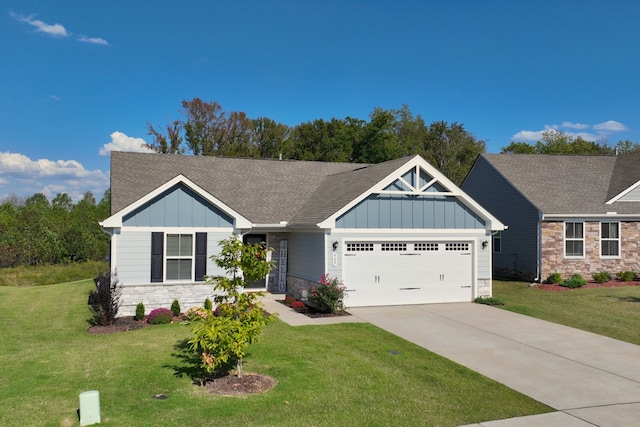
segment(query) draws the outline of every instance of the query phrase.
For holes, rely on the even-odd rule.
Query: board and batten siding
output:
[[[123,226],[162,227],[218,227],[222,228],[233,227],[233,219],[184,185],[179,184],[156,197],[123,218]]]
[[[325,235],[322,233],[313,233],[293,232],[288,234],[288,275],[312,281],[319,281],[323,274],[325,274],[324,268],[325,250]]]
[[[432,196],[372,195],[336,219],[336,228],[373,229],[481,229],[485,227],[485,222],[455,197],[447,196]]]
[[[509,228],[501,232],[501,251],[493,254],[493,269],[505,269],[532,274],[535,278],[538,268],[538,230],[539,210],[534,206],[490,165],[485,158],[480,157],[463,183],[461,188],[477,202]]]

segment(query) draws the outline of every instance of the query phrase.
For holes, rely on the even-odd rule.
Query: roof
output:
[[[368,164],[216,157],[210,156],[189,156],[142,153],[111,152],[111,210],[114,215],[180,174],[184,176],[255,224],[277,224],[282,221],[306,223],[318,222],[329,216],[403,164],[409,161],[408,157],[373,165]]]
[[[640,180],[640,153],[630,153],[618,156],[548,155],[530,154],[480,154],[491,165],[525,197],[543,213],[547,215],[600,215],[615,211],[619,214],[640,214],[640,202],[618,202],[606,204],[612,197]]]

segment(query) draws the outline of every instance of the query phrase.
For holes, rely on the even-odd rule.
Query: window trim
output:
[[[184,232],[167,232],[164,236],[164,246],[165,250],[163,263],[164,269],[164,281],[167,282],[195,281],[195,233],[191,232],[188,233]],[[180,236],[190,236],[191,238],[191,255],[169,255],[168,252],[169,236]],[[168,261],[173,260],[187,260],[187,259],[191,261],[190,272],[190,278],[167,279],[168,269]],[[181,247],[180,242],[178,242],[178,247]]]
[[[503,253],[501,252],[502,240],[502,231],[495,231],[492,236],[492,244],[493,252],[496,253]],[[498,244],[495,244],[497,240]]]
[[[605,259],[621,259],[621,226],[619,221],[601,221],[600,224],[599,236],[600,240],[600,258]],[[603,237],[603,226],[606,224],[617,224],[617,237],[615,238],[608,237],[606,238]],[[603,241],[613,242],[617,242],[617,255],[604,255],[603,252],[604,248]]]
[[[563,224],[563,243],[564,257],[570,259],[585,259],[585,221],[564,221]],[[567,255],[567,243],[568,241],[578,242],[582,242],[582,255]],[[582,231],[582,238],[577,238],[573,237],[569,238],[567,236],[567,224],[580,224]]]

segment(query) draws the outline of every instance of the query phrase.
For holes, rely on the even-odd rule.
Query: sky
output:
[[[367,120],[374,108],[399,109],[405,104],[428,124],[434,121],[458,122],[495,153],[513,141],[535,143],[545,130],[556,130],[587,139],[615,144],[620,140],[640,141],[640,2],[633,0],[439,1],[259,0],[253,1],[79,0],[0,0],[0,201],[12,194],[23,198],[42,192],[51,200],[58,193],[67,193],[76,201],[88,190],[99,200],[109,185],[110,151],[140,151],[140,143],[153,141],[147,133],[148,123],[159,129],[181,118],[181,101],[196,98],[220,103],[225,111],[244,111],[251,118],[266,117],[292,126],[312,120],[351,117]]]

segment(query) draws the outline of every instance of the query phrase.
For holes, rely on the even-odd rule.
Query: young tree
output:
[[[217,305],[215,312],[208,311],[204,317],[194,322],[192,331],[195,336],[188,341],[191,349],[200,355],[202,368],[209,374],[218,371],[228,369],[235,361],[239,378],[243,375],[242,363],[248,347],[259,339],[264,327],[271,319],[256,298],[261,294],[252,292],[242,292],[245,286],[266,276],[274,265],[274,261],[267,261],[267,248],[262,245],[243,244],[238,235],[235,234],[229,238],[220,242],[220,254],[212,257],[216,264],[227,272],[225,276],[209,277],[208,283],[213,283],[214,290],[221,293],[213,298]]]

